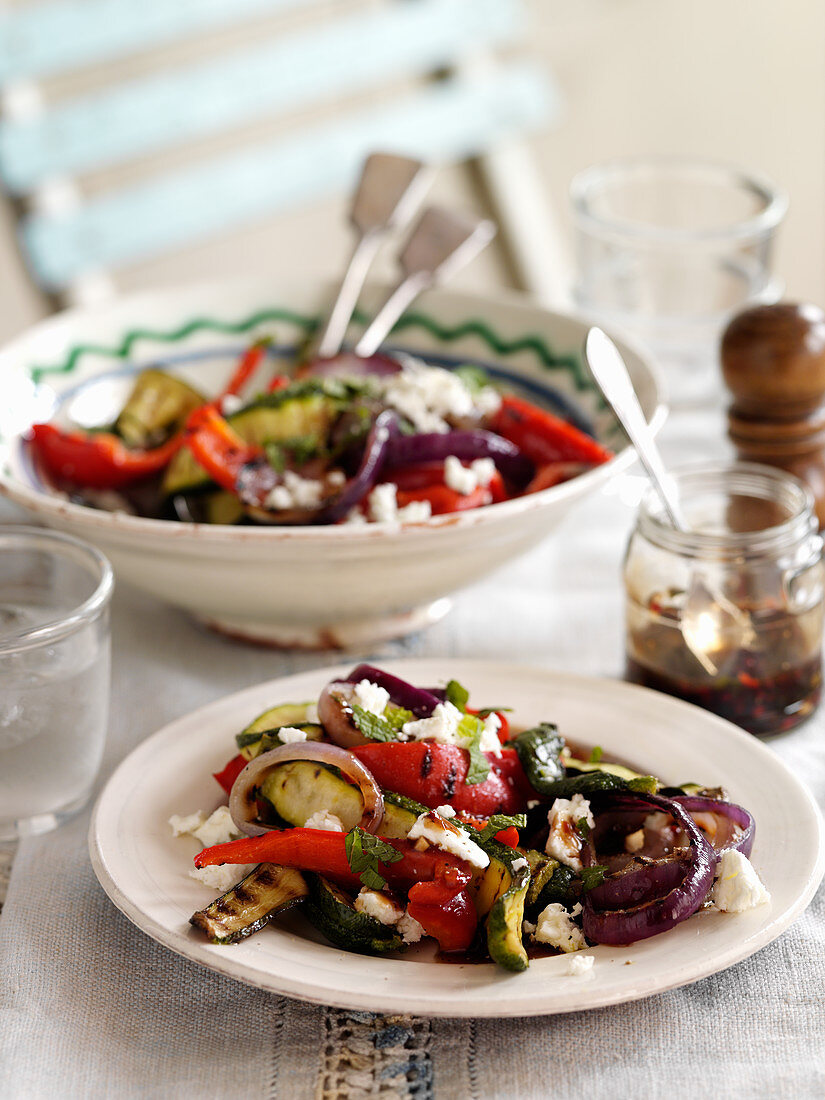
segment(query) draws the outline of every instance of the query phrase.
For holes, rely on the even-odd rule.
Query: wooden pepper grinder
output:
[[[825,313],[814,305],[781,303],[754,307],[737,314],[728,325],[722,337],[721,357],[724,379],[734,398],[728,413],[729,435],[741,460],[769,464],[786,470],[803,480],[814,494],[820,529],[825,528]]]

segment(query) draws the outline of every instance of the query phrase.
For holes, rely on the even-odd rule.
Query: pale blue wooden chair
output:
[[[0,122],[0,183],[19,210],[19,241],[25,262],[38,287],[60,298],[100,275],[351,188],[365,154],[377,148],[442,163],[479,157],[495,200],[496,214],[528,286],[547,297],[552,295],[552,266],[543,257],[542,231],[552,234],[552,214],[543,204],[541,187],[517,138],[553,122],[560,103],[547,72],[512,55],[526,32],[522,0],[376,0],[366,5],[348,0],[124,0],[33,0],[0,11],[0,86],[4,110]],[[205,56],[137,76],[111,79],[111,71],[128,60],[211,35],[219,44]],[[265,126],[269,132],[205,156],[197,152],[204,141]],[[73,91],[71,77],[106,66],[110,77],[86,91]],[[194,149],[185,165],[168,166],[169,151]],[[242,46],[233,45],[239,32],[248,32]]]

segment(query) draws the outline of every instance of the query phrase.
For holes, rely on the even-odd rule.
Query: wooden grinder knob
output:
[[[810,304],[781,303],[750,308],[734,316],[722,336],[721,355],[723,377],[734,398],[729,410],[729,435],[741,460],[766,463],[783,468],[805,481],[815,494],[820,525],[825,527],[825,312]]]

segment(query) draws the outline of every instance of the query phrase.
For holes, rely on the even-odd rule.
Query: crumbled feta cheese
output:
[[[430,717],[405,723],[402,727],[402,732],[408,739],[417,740],[431,739],[445,744],[464,745],[465,737],[458,732],[458,727],[464,716],[451,702],[437,704]]]
[[[343,522],[347,525],[358,526],[365,526],[368,522],[367,517],[362,513],[359,507],[355,507],[349,512],[347,514]]]
[[[591,975],[595,959],[593,955],[572,954],[566,961],[566,967],[568,974],[575,976],[580,976]]]
[[[398,509],[396,497],[397,487],[393,482],[377,484],[371,491],[367,500],[369,518],[376,523],[392,524],[398,522]]]
[[[482,458],[472,461],[468,466],[464,466],[458,457],[451,455],[446,458],[444,466],[444,477],[446,485],[462,495],[470,495],[477,487],[486,487],[492,479],[496,471],[495,462],[490,458]]]
[[[446,819],[454,818],[456,815],[456,810],[451,806],[446,804],[437,807],[435,812],[439,814],[442,817]]]
[[[329,488],[338,488],[344,485],[347,479],[345,473],[341,470],[330,470],[326,476],[326,481]]]
[[[527,859],[523,857],[520,857],[512,862],[511,867],[512,871],[516,871],[529,867],[529,863]]]
[[[404,912],[392,899],[382,892],[363,887],[354,901],[354,907],[357,912],[370,916],[386,925],[395,925],[404,916]]]
[[[279,738],[283,744],[291,744],[306,741],[307,737],[306,731],[293,727],[280,727],[277,732]]]
[[[501,720],[498,714],[492,712],[484,718],[482,732],[480,738],[479,746],[482,752],[487,752],[491,753],[497,757],[501,756],[502,747],[498,737],[498,731],[501,726]]]
[[[177,837],[181,835],[190,835],[194,833],[194,830],[199,828],[207,821],[207,815],[201,811],[196,811],[195,813],[187,815],[173,815],[169,819],[169,824],[172,828],[173,836]]]
[[[342,822],[338,816],[326,810],[319,810],[310,816],[304,823],[305,828],[337,832],[344,832],[346,831]]]
[[[473,866],[483,869],[489,865],[489,857],[469,836],[465,831],[451,821],[445,819],[438,814],[430,811],[419,816],[408,833],[408,840],[421,838],[433,845],[466,861]]]
[[[445,417],[459,418],[477,414],[473,395],[459,376],[443,368],[430,366],[420,361],[407,359],[401,371],[388,377],[384,382],[382,398],[385,404],[394,409],[413,424],[416,431],[426,433],[432,432],[443,433],[450,429]]]
[[[432,517],[432,507],[430,501],[426,500],[420,501],[412,501],[402,508],[397,509],[397,519],[399,523],[420,523]]]
[[[396,926],[399,933],[400,933],[405,944],[411,944],[419,942],[425,933],[422,925],[407,912],[398,920]]]
[[[565,952],[572,952],[588,947],[582,932],[573,921],[564,906],[558,903],[551,903],[539,914],[535,936],[537,941],[548,944]]]
[[[582,845],[582,837],[577,823],[583,819],[588,827],[593,828],[594,820],[588,801],[579,794],[575,794],[571,800],[556,799],[548,813],[549,833],[545,848],[545,852],[576,871],[582,871],[582,864],[579,857]]]
[[[629,853],[634,853],[639,851],[644,847],[645,841],[645,831],[643,827],[625,837],[625,850]]]
[[[242,835],[233,821],[228,806],[224,805],[214,811],[205,822],[190,833],[205,847],[209,847],[236,839]]]
[[[355,702],[368,712],[377,716],[382,716],[386,707],[390,700],[390,695],[387,690],[366,679],[362,679],[353,689],[353,695]]]
[[[522,925],[522,930],[523,934],[531,935],[536,932],[536,925],[528,920],[524,919]]]
[[[527,801],[527,809],[531,810],[537,807],[541,804],[541,799],[532,799]]]
[[[307,704],[305,715],[305,721],[309,724],[319,724],[319,718],[317,705],[313,703]]]
[[[221,894],[225,893],[254,869],[255,864],[244,865],[234,864],[227,864],[223,865],[213,865],[200,868],[192,868],[189,872],[189,876]]]
[[[711,893],[711,897],[717,908],[726,912],[741,912],[771,901],[771,896],[762,883],[749,860],[740,852],[734,849],[730,849],[722,854],[717,864],[716,879]]]
[[[238,838],[240,834],[233,821],[227,805],[220,807],[209,816],[201,811],[188,815],[173,815],[169,820],[174,836],[191,835],[201,843],[204,848]]]
[[[324,484],[321,480],[303,478],[293,471],[287,470],[283,475],[283,484],[274,487],[267,495],[264,502],[265,506],[271,510],[306,509],[317,508],[323,499],[325,488]]]
[[[230,416],[240,410],[244,405],[243,399],[237,395],[233,394],[227,394],[222,398],[221,405],[221,412],[224,417]]]

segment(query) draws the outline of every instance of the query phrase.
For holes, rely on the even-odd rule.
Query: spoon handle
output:
[[[585,357],[591,372],[608,404],[625,430],[637,453],[639,459],[656,487],[673,526],[678,530],[685,531],[687,526],[681,511],[681,507],[672,489],[671,481],[646,421],[624,361],[612,340],[597,326],[588,330],[585,342]]]
[[[383,342],[397,320],[416,297],[424,290],[442,283],[473,259],[495,236],[495,226],[491,221],[452,212],[443,208],[433,206],[424,211],[400,256],[402,278],[381,307],[354,348],[357,355],[367,357],[373,354]]]
[[[333,357],[340,349],[361,290],[373,261],[387,236],[391,233],[405,228],[410,221],[431,181],[432,173],[421,161],[395,155],[375,153],[366,158],[359,184],[353,197],[350,219],[358,237],[334,302],[322,327],[316,354],[323,358]]]

